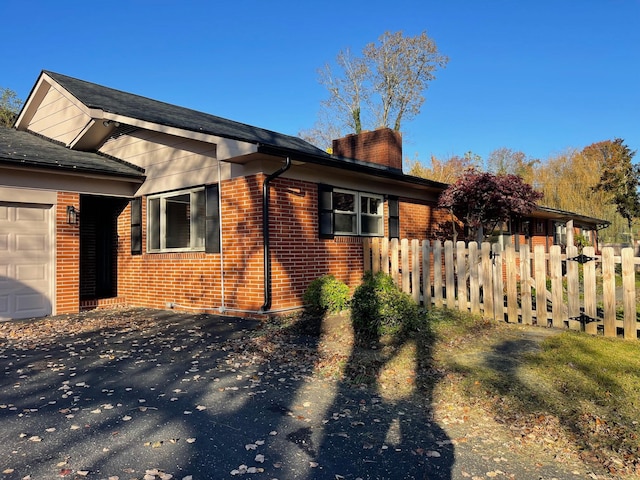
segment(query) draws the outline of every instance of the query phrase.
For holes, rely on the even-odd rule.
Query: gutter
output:
[[[263,183],[263,210],[262,214],[263,218],[263,228],[264,282],[264,304],[259,308],[259,313],[265,313],[270,311],[272,299],[271,270],[270,238],[269,229],[270,225],[269,216],[269,207],[270,199],[269,188],[271,181],[278,177],[291,168],[291,158],[287,156],[284,164],[280,169],[266,177]]]

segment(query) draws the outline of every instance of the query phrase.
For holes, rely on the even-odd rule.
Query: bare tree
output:
[[[405,37],[402,32],[391,33],[386,31],[375,43],[369,43],[363,50],[361,57],[353,56],[349,49],[339,52],[336,60],[337,68],[336,72],[328,63],[320,72],[320,83],[326,87],[330,97],[322,103],[321,108],[329,112],[333,124],[338,126],[339,130],[359,134],[362,130],[383,127],[388,127],[400,132],[403,121],[411,119],[418,115],[425,100],[423,93],[435,76],[435,71],[446,66],[448,58],[440,53],[435,43],[425,32],[415,37]]]
[[[379,39],[379,43],[370,43],[365,47],[363,54],[372,73],[372,89],[380,98],[380,105],[371,105],[377,120],[377,127],[390,127],[399,132],[403,120],[409,120],[418,115],[425,100],[423,93],[428,87],[429,82],[435,79],[435,71],[446,66],[449,58],[440,54],[434,40],[429,37],[426,32],[414,37],[405,37],[402,32],[385,32]]]

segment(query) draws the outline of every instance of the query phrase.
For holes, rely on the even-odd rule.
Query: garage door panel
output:
[[[47,246],[47,241],[48,239],[46,235],[38,235],[22,234],[18,234],[15,238],[15,252],[37,252],[46,253],[48,249]]]
[[[47,222],[46,211],[41,208],[30,208],[16,207],[15,212],[15,218],[17,222],[34,222],[45,223]]]
[[[15,269],[16,273],[15,276],[18,281],[22,283],[37,281],[41,282],[47,280],[46,266],[42,264],[35,264],[31,265],[16,265]]]
[[[29,292],[31,293],[17,294],[15,296],[15,300],[16,304],[15,309],[16,313],[23,317],[37,315],[37,312],[46,309],[47,303],[42,294],[38,292]]]
[[[8,203],[0,204],[0,319],[13,318],[27,318],[47,315],[52,312],[52,306],[49,299],[52,293],[51,267],[53,261],[51,239],[51,206]]]

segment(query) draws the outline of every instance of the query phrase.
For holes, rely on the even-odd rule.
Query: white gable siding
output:
[[[107,140],[99,152],[115,157],[144,168],[147,179],[137,194],[146,194],[166,191],[210,183],[218,182],[218,169],[216,155],[216,145],[146,130],[138,130],[131,133]]]
[[[50,88],[47,93],[42,103],[29,122],[27,129],[35,132],[63,143],[67,145],[73,141],[91,119],[89,115],[82,109],[77,106],[54,88]]]

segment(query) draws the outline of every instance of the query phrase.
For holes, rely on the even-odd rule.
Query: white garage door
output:
[[[0,319],[16,319],[42,316],[52,314],[52,306],[50,301],[52,288],[52,275],[51,206],[0,202]]]

